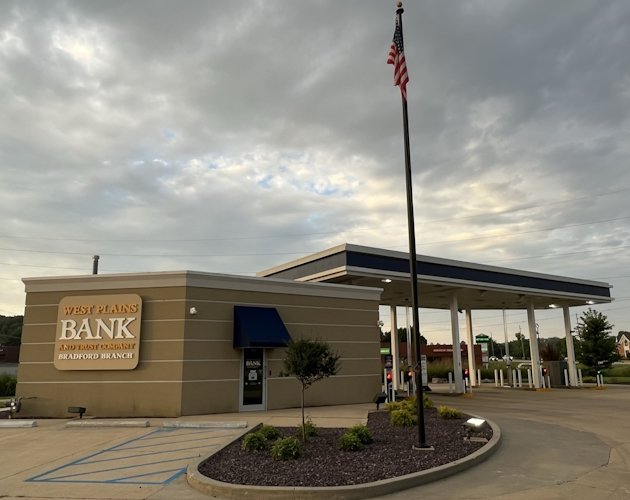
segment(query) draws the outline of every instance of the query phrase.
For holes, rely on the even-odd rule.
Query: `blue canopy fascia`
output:
[[[291,341],[291,337],[278,312],[275,308],[266,307],[234,306],[234,328],[233,347],[241,349],[246,348],[271,348],[284,347]]]

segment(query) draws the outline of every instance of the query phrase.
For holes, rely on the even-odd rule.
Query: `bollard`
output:
[[[498,370],[496,369],[494,369],[495,387],[499,387],[498,372]]]
[[[603,376],[604,375],[598,372],[596,375],[597,386],[599,387],[603,387],[604,385]]]
[[[453,388],[453,373],[451,372],[448,373],[449,392],[449,393],[453,393],[454,389]]]
[[[503,369],[499,370],[500,380],[500,387],[504,387],[504,380]]]
[[[583,385],[582,372],[582,370],[580,369],[578,369],[578,385],[581,386]]]
[[[481,370],[479,369],[477,369],[477,386],[480,387],[481,385]]]
[[[517,372],[518,371],[514,369],[513,371],[512,369],[512,373],[513,387],[516,388],[518,387]]]
[[[551,388],[550,379],[550,375],[547,375],[547,388]]]
[[[523,387],[522,374],[521,370],[519,369],[517,372],[518,384],[519,388],[521,388]]]
[[[530,368],[528,368],[527,371],[527,375],[528,387],[531,388],[533,387],[532,380],[532,373]]]
[[[569,385],[568,370],[566,369],[564,369],[564,374],[565,386],[568,387],[569,387],[570,383]]]

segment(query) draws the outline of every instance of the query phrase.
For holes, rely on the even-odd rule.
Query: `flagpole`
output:
[[[413,447],[420,449],[432,449],[426,442],[426,436],[424,416],[423,399],[422,365],[419,320],[419,310],[417,264],[414,215],[411,166],[407,100],[401,91],[403,119],[405,165],[409,246],[409,264],[412,300],[412,315],[415,338],[415,352],[416,362],[415,369],[418,429],[418,445]],[[404,11],[401,0],[397,5],[398,24],[402,38],[403,34],[402,15]]]

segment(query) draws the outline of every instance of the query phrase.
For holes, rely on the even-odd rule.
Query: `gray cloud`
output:
[[[23,310],[22,276],[90,272],[92,254],[100,252],[103,272],[183,269],[249,273],[345,241],[402,250],[407,248],[400,98],[385,60],[393,29],[394,3],[354,1],[255,2],[79,1],[27,2],[9,2],[0,23],[0,170],[2,227],[0,237],[0,314],[15,314]],[[629,297],[630,233],[628,147],[630,84],[630,9],[624,1],[428,1],[405,5],[406,54],[410,73],[409,108],[419,253],[611,281],[616,297]],[[621,330],[630,328],[627,301],[601,307]],[[549,334],[563,334],[551,319]],[[434,338],[445,340],[440,326]]]

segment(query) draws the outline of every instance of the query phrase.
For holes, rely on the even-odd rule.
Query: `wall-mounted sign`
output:
[[[141,316],[142,302],[140,296],[133,294],[64,297],[59,304],[54,353],[54,367],[59,370],[118,370],[133,369],[138,365],[139,356]]]
[[[490,339],[491,340],[489,336],[482,334],[478,335],[476,335],[475,338],[476,343],[481,344],[486,343],[490,343]]]

